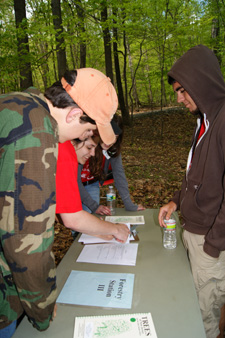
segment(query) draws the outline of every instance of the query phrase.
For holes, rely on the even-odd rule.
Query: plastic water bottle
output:
[[[164,248],[168,249],[172,249],[176,248],[177,241],[176,236],[176,221],[172,218],[171,218],[168,220],[164,219],[164,223],[168,226],[165,228],[163,228],[164,233],[163,234],[163,244]]]
[[[116,199],[116,193],[113,187],[113,186],[110,185],[108,190],[107,193],[107,206],[109,207],[111,214],[111,215],[115,215]]]

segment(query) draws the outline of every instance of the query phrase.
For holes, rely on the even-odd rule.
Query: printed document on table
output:
[[[81,234],[80,238],[79,238],[78,242],[81,242],[85,244],[89,244],[104,243],[118,243],[118,241],[114,238],[111,240],[105,240],[98,237],[85,234]],[[131,233],[126,242],[127,243],[129,243],[135,239]],[[126,224],[128,227],[130,230],[130,224]]]
[[[135,314],[130,314],[112,315],[100,316],[80,317],[76,317],[75,320],[74,334],[73,338],[88,338],[103,337],[112,338],[116,337],[123,338],[135,338],[144,337],[157,338],[157,337],[152,317],[150,313],[139,313]]]
[[[101,244],[85,245],[80,254],[76,262],[81,262],[101,264],[123,265],[136,266],[136,260],[138,248],[138,243],[128,244],[112,243],[112,244],[109,243],[105,244]]]
[[[98,272],[82,271],[72,270],[57,300],[58,303],[91,306],[95,306],[115,308],[123,308],[130,309],[132,305],[134,278],[134,274],[126,273],[110,273]]]
[[[105,217],[105,221],[108,221],[114,223],[122,223],[139,224],[145,224],[144,216],[142,215],[138,215],[136,216],[107,216]]]

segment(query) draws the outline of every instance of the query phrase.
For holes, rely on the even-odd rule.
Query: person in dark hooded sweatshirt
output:
[[[168,74],[168,80],[177,94],[177,101],[183,103],[191,113],[197,115],[197,125],[193,135],[192,145],[188,156],[186,172],[180,191],[176,191],[171,201],[160,209],[159,216],[160,226],[165,227],[164,219],[168,219],[175,210],[181,210],[183,222],[183,241],[188,253],[205,329],[208,338],[216,338],[219,333],[219,324],[221,308],[225,303],[225,83],[216,57],[210,49],[201,44],[190,49],[179,59],[174,64]]]

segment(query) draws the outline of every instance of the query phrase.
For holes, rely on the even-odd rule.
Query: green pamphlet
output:
[[[155,329],[151,314],[149,313],[138,313],[136,314],[129,314],[101,316],[79,317],[75,317],[75,323],[74,334],[73,338],[90,338],[99,337],[108,338],[112,337],[129,338],[135,338],[144,337],[157,338]]]

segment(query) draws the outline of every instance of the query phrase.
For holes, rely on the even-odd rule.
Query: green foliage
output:
[[[80,64],[80,52],[82,45],[86,47],[86,66],[96,68],[104,72],[105,68],[103,37],[103,29],[108,27],[113,44],[113,27],[117,28],[118,36],[117,40],[122,78],[124,87],[126,82],[127,90],[134,99],[134,83],[140,105],[160,106],[174,104],[175,98],[170,87],[167,83],[167,73],[174,61],[192,46],[202,43],[213,49],[216,53],[220,61],[222,70],[225,74],[224,40],[225,28],[225,7],[223,1],[215,0],[115,0],[68,0],[61,3],[63,26],[63,34],[66,50],[68,69],[79,68]],[[55,33],[51,9],[51,0],[26,0],[28,26],[22,33],[28,33],[30,53],[19,60],[17,53],[17,36],[19,32],[15,27],[13,0],[5,0],[0,3],[0,73],[1,79],[0,92],[19,89],[19,67],[31,62],[34,85],[43,90],[57,79],[57,66]],[[101,12],[103,4],[107,6],[108,12],[108,19],[103,23],[101,19]],[[216,35],[212,38],[212,30],[214,24]]]
[[[18,61],[15,51],[17,47],[16,42],[16,31],[14,23],[14,17],[12,13],[13,9],[13,1],[5,1],[1,3],[0,12],[0,75],[1,83],[0,92],[5,92],[9,91],[13,89],[18,89],[19,84],[18,81],[18,76],[17,71],[18,70],[14,71],[16,65]]]

